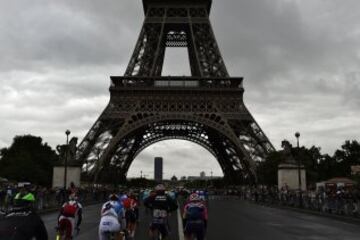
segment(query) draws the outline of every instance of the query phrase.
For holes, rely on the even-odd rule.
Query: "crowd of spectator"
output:
[[[228,197],[234,197],[264,205],[273,206],[280,206],[300,208],[315,211],[333,214],[350,216],[355,217],[360,217],[360,186],[350,187],[339,187],[327,188],[321,187],[317,189],[313,189],[304,191],[298,191],[290,190],[285,186],[280,189],[276,186],[271,187],[265,186],[250,187],[248,186],[243,186],[225,190],[221,193]],[[219,190],[214,192],[219,194]]]
[[[52,188],[35,185],[30,185],[30,190],[34,195],[36,200],[35,203],[35,208],[40,211],[42,210],[60,207],[66,200],[70,193],[75,192],[78,197],[79,201],[83,203],[100,202],[106,200],[110,191],[110,190],[106,188],[84,187],[77,187],[72,183],[69,188],[65,190],[64,188]],[[0,186],[0,210],[6,210],[10,208],[14,205],[14,199],[16,195],[20,190],[26,183],[2,183]]]

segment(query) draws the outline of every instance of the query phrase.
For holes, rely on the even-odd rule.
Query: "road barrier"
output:
[[[334,193],[316,192],[309,191],[305,192],[285,191],[287,192],[276,191],[272,191],[261,189],[244,190],[220,191],[208,196],[210,200],[246,200],[261,205],[270,206],[289,207],[299,209],[303,209],[311,211],[330,214],[360,218],[360,200],[358,194],[344,194],[341,192]]]
[[[62,205],[67,199],[69,193],[58,189],[51,189],[44,191],[34,191],[33,193],[35,196],[34,208],[40,212],[47,211],[55,209],[59,209]],[[77,189],[77,194],[79,202],[86,205],[94,203],[102,202],[106,201],[109,195],[109,191],[105,189],[99,189],[93,188],[95,189]],[[17,194],[13,194],[13,196],[4,198],[0,203],[0,212],[6,212],[13,207],[14,203],[14,196]]]

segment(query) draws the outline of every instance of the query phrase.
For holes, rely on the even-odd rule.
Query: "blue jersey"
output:
[[[171,191],[167,192],[167,194],[171,199],[176,200],[176,196],[175,192]]]
[[[149,190],[144,190],[146,191],[143,191],[142,196],[141,200],[142,198],[142,202],[143,201],[150,196],[150,191]]]
[[[207,199],[207,193],[204,191],[199,191],[198,194],[200,198],[202,201],[206,201]]]

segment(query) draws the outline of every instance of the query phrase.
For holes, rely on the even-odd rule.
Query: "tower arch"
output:
[[[145,16],[144,23],[124,76],[111,76],[110,102],[78,147],[77,159],[91,169],[91,173],[96,181],[109,175],[110,171],[115,171],[114,176],[125,180],[126,174],[135,156],[145,147],[163,139],[182,138],[199,143],[213,153],[220,164],[226,178],[239,182],[245,179],[252,179],[256,182],[256,162],[264,160],[274,148],[243,102],[243,77],[230,77],[228,73],[215,38],[209,18],[212,0],[143,0]],[[191,76],[175,76],[161,77],[166,47],[187,47],[189,54]]]

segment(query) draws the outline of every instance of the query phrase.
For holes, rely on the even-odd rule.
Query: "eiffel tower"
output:
[[[137,155],[145,148],[157,142],[168,139],[183,139],[199,144],[208,150],[218,161],[226,178],[233,182],[256,181],[256,162],[263,160],[274,148],[255,120],[245,106],[243,100],[243,78],[229,76],[215,38],[209,18],[212,0],[143,0],[145,19],[133,53],[124,76],[111,76],[110,102],[82,141],[78,148],[77,157],[94,181],[117,182],[125,180],[128,169]],[[187,48],[189,59],[191,76],[161,76],[166,48],[171,47]]]

